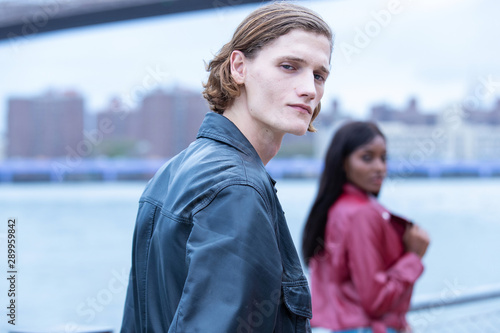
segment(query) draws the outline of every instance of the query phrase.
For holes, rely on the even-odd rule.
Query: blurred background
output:
[[[161,165],[193,141],[208,107],[200,93],[207,76],[205,65],[228,40],[242,19],[265,1],[221,0],[208,1],[152,0],[36,0],[0,1],[0,203],[2,268],[7,272],[7,219],[13,217],[18,221],[17,327],[12,327],[4,316],[0,328],[45,332],[82,332],[86,330],[119,330],[130,262],[131,242],[138,200],[147,181]],[[500,247],[497,237],[500,231],[500,85],[499,2],[478,0],[355,0],[321,1],[294,1],[318,12],[335,31],[335,46],[320,115],[315,123],[318,131],[301,137],[285,136],[279,155],[267,165],[269,173],[278,180],[278,192],[297,246],[306,216],[314,197],[325,150],[336,128],[348,119],[376,121],[388,139],[388,176],[379,200],[389,209],[416,221],[428,230],[433,242],[425,258],[426,271],[415,287],[413,310],[408,316],[416,332],[500,332],[500,268],[495,259]],[[0,289],[0,303],[8,305],[7,282]]]

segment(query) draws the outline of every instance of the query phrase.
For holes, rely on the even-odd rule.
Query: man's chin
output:
[[[288,133],[291,134],[298,136],[303,136],[307,131],[309,125],[308,124],[305,126],[298,126],[295,128],[289,130]]]

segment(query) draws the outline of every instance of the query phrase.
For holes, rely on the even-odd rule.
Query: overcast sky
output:
[[[370,105],[377,103],[387,103],[397,107],[405,106],[411,96],[417,97],[424,111],[437,111],[452,103],[466,100],[486,81],[491,83],[487,94],[482,94],[479,102],[490,106],[494,96],[500,96],[500,3],[496,1],[466,0],[346,0],[342,1],[298,1],[319,13],[332,27],[336,35],[331,75],[326,84],[324,107],[334,98],[338,99],[343,110],[354,117],[361,118],[367,115]],[[4,127],[8,96],[38,96],[49,89],[64,90],[72,89],[82,93],[86,100],[86,108],[90,113],[102,110],[113,96],[123,97],[128,105],[136,102],[144,92],[159,86],[168,88],[177,85],[199,90],[206,77],[204,62],[209,60],[231,36],[238,23],[257,6],[247,5],[149,19],[145,19],[37,35],[0,42],[0,132]]]

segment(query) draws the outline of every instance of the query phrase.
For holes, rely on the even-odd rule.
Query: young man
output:
[[[287,332],[308,332],[311,309],[309,289],[274,188],[274,181],[267,173],[264,167],[278,152],[284,133],[303,135],[307,130],[314,131],[312,122],[319,112],[325,81],[328,76],[332,46],[332,34],[327,24],[315,13],[300,6],[283,3],[274,3],[254,11],[240,24],[231,40],[208,65],[209,77],[203,94],[214,112],[207,114],[195,142],[161,168],[148,185],[141,198],[134,235],[131,273],[121,332],[201,332],[206,333]]]

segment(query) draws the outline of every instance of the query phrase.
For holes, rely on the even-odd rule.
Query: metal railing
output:
[[[467,291],[453,290],[445,290],[440,295],[427,297],[420,297],[420,299],[413,302],[408,317],[414,333],[480,333],[484,332],[491,333],[500,333],[500,285],[484,286]]]
[[[449,288],[445,289],[440,294],[419,297],[413,302],[407,318],[412,328],[412,333],[500,333],[500,285],[485,286],[465,291],[458,288],[453,288],[451,283]],[[330,330],[319,328],[315,328],[312,333],[330,333]]]

